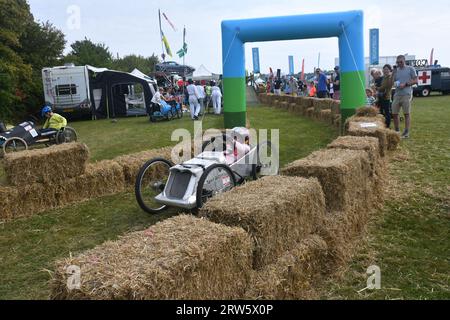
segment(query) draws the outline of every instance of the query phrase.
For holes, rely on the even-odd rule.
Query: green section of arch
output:
[[[365,82],[365,75],[364,71],[359,71],[355,72],[345,72],[341,73],[341,121],[342,127],[347,119],[355,114],[357,108],[363,107],[366,103]]]
[[[246,127],[246,113],[245,111],[243,112],[226,112],[224,113],[225,123],[225,128],[227,129],[231,129],[237,127]]]
[[[224,102],[225,128],[231,128],[236,127],[235,123],[239,123],[239,126],[245,126],[246,120],[245,116],[246,114],[246,88],[245,77],[241,78],[223,78]]]

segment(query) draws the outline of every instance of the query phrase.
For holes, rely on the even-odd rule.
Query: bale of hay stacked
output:
[[[332,123],[332,116],[331,109],[325,109],[320,111],[320,115],[319,118],[323,121],[327,123]]]
[[[341,126],[341,115],[339,114],[337,114],[332,116],[332,123],[335,127],[340,128]]]
[[[18,191],[17,188],[2,186],[0,186],[0,221],[7,221],[13,219],[19,203]]]
[[[79,143],[71,143],[67,144],[57,145],[48,148],[25,151],[18,153],[11,153],[4,156],[4,168],[7,179],[10,184],[16,186],[22,186],[37,183],[57,183],[61,180],[67,178],[72,178],[80,175],[84,173],[86,168],[89,157],[89,151],[86,145]]]
[[[330,103],[332,112],[333,115],[340,115],[341,111],[340,113],[340,101],[336,100],[334,100]]]
[[[313,153],[307,157],[293,162],[282,169],[282,174],[287,176],[314,177],[319,179],[325,194],[327,209],[330,211],[348,211],[354,208],[365,208],[369,195],[368,190],[368,179],[370,176],[371,170],[369,157],[365,151],[348,150],[338,149],[325,149]]]
[[[146,162],[154,158],[163,158],[168,160],[172,160],[172,147],[165,147],[167,148],[155,149],[118,157],[114,159],[123,169],[126,184],[129,186],[134,186],[137,176],[139,171]]]
[[[212,299],[223,300],[239,299],[243,296],[250,280],[251,268],[252,242],[248,234],[240,228],[232,228],[189,216],[183,215],[156,224],[145,231],[132,233],[114,242],[107,242],[74,258],[69,258],[56,264],[56,271],[51,282],[51,299],[130,300],[208,300]],[[69,266],[78,266],[81,270],[81,289],[69,291],[67,286]]]
[[[345,126],[346,134],[353,136],[368,136],[375,137],[379,139],[380,148],[380,152],[382,156],[384,156],[387,148],[387,138],[385,124],[380,118],[376,117],[352,117],[347,121]]]
[[[282,253],[293,248],[298,242],[316,231],[325,214],[325,201],[321,187],[316,179],[306,179],[294,177],[286,177],[272,176],[263,178],[257,181],[253,181],[210,199],[200,211],[200,216],[207,218],[212,221],[230,226],[240,226],[252,236],[255,242],[254,261],[253,265],[255,269],[260,269],[269,264],[274,263]]]
[[[303,240],[291,250],[284,253],[277,261],[277,262],[266,267],[262,271],[254,271],[249,288],[244,298],[254,300],[265,300],[312,299],[319,298],[314,288],[321,279],[321,273],[326,270],[327,258],[327,244],[319,235],[311,235]]]
[[[398,150],[397,149],[401,140],[400,135],[399,133],[394,131],[395,130],[387,129],[384,131],[386,132],[387,144],[387,150],[392,151]]]
[[[64,206],[72,203],[79,202],[103,196],[110,195],[122,192],[125,190],[125,180],[122,166],[115,162],[116,161],[107,160],[96,163],[89,164],[84,174],[77,177],[65,180],[55,187],[54,193],[57,200],[58,206]]]
[[[311,108],[306,109],[306,116],[310,118],[313,118],[314,117],[314,113],[315,109],[313,107],[309,107]]]
[[[359,117],[376,117],[381,114],[380,113],[378,109],[374,107],[369,106],[365,107],[359,108],[356,110],[356,116]]]

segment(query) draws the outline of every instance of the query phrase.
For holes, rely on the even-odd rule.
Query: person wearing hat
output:
[[[189,102],[192,120],[199,120],[200,107],[199,100],[199,93],[196,86],[191,78],[188,81],[187,92],[189,96]]]
[[[49,106],[44,106],[42,110],[41,111],[41,116],[46,119],[43,128],[39,131],[41,135],[46,135],[51,133],[56,132],[67,126],[67,119],[62,116],[58,114],[53,112],[51,107]]]
[[[333,98],[335,100],[340,100],[340,69],[337,65],[334,69],[335,73],[335,75],[333,83],[333,91],[334,89]]]

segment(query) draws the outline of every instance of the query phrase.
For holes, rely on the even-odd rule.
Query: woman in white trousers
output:
[[[196,87],[193,83],[193,79],[189,79],[187,89],[187,91],[189,95],[189,102],[192,120],[199,120],[198,116],[199,116],[200,111],[199,96],[198,91]]]
[[[221,114],[221,110],[222,94],[220,88],[214,83],[212,87],[212,100],[213,104],[214,112],[216,115],[220,115]]]

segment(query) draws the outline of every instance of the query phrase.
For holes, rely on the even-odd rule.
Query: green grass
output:
[[[161,216],[149,216],[140,210],[132,193],[125,193],[90,201],[62,209],[46,212],[27,219],[0,224],[0,299],[47,299],[49,294],[48,281],[50,277],[46,270],[52,270],[54,261],[96,246],[108,240],[113,240],[126,233],[131,231],[144,229],[160,220],[167,218],[178,212],[173,210]],[[75,122],[70,124],[79,132],[80,140],[89,146],[93,160],[111,159],[119,155],[176,144],[170,141],[172,131],[180,126],[193,132],[193,122],[186,118],[178,121],[150,124],[144,117],[131,119],[120,119],[116,124],[106,120],[93,122]],[[317,149],[324,147],[337,136],[337,131],[328,125],[293,116],[287,112],[265,107],[253,107],[248,110],[252,126],[258,129],[280,129],[280,159],[282,165],[307,155]],[[206,116],[203,129],[214,127],[223,128],[223,117]]]
[[[414,100],[413,118],[411,139],[402,142],[402,147],[398,154],[407,156],[390,163],[392,179],[397,180],[396,187],[390,189],[384,209],[376,216],[368,231],[369,236],[362,242],[356,255],[343,279],[330,281],[324,289],[324,298],[365,299],[450,299],[450,96],[434,96],[429,98],[418,98]],[[381,270],[381,290],[356,292],[366,287],[367,280],[366,269],[372,265],[378,265]]]

